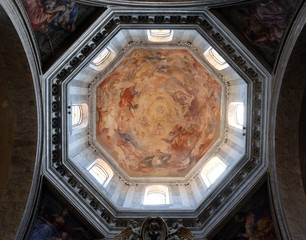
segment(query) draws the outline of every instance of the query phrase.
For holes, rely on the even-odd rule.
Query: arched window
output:
[[[111,52],[110,51],[108,48],[104,48],[100,53],[93,61],[93,63],[97,66],[101,64],[109,57]]]
[[[99,158],[91,164],[87,169],[89,171],[90,175],[94,177],[103,187],[106,187],[112,178],[114,174],[113,175],[113,171],[107,163],[103,160]]]
[[[102,186],[108,177],[108,175],[104,169],[97,165],[94,165],[89,171],[92,176],[93,176]]]
[[[204,53],[204,55],[207,60],[212,66],[218,70],[222,70],[228,67],[229,66],[228,64],[216,50],[211,47],[209,47]]]
[[[101,71],[104,69],[112,62],[116,55],[116,53],[112,48],[108,46],[109,47],[105,47],[92,61],[89,65],[92,68],[97,71]]]
[[[81,105],[73,105],[71,110],[72,118],[72,126],[80,125],[80,124],[82,121],[82,110]]]
[[[234,127],[239,129],[243,129],[244,123],[245,114],[244,113],[244,106],[243,102],[231,102],[229,105],[228,116],[228,120],[230,125]]]
[[[88,122],[88,105],[86,104],[80,104],[78,105],[72,105],[71,110],[71,118],[72,130],[78,130],[83,128],[87,126]]]
[[[168,42],[172,40],[173,38],[173,30],[169,30],[163,29],[164,30],[152,29],[154,30],[149,30],[147,31],[148,39],[149,41],[156,42]]]
[[[221,175],[225,170],[226,169],[226,165],[217,157],[214,157],[208,161],[203,168],[201,172],[201,176],[205,183],[207,187],[208,187],[214,183]]]
[[[168,187],[160,185],[154,185],[146,187],[145,192],[144,201],[144,205],[158,205],[169,204],[169,192]]]

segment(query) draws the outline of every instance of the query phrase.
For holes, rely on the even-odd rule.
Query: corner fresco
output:
[[[28,239],[31,240],[92,240],[97,239],[102,237],[100,236],[94,236],[94,231],[87,228],[82,220],[73,213],[73,209],[66,203],[62,202],[52,191],[47,188],[44,188],[41,198],[39,207],[38,212],[36,216]]]
[[[256,2],[230,6],[225,8],[213,9],[212,10],[217,16],[225,19],[225,25],[228,23],[237,30],[236,33],[238,32],[237,36],[242,40],[246,40],[264,59],[272,68],[273,66],[280,48],[282,40],[285,36],[286,30],[289,26],[292,17],[294,12],[294,8],[297,1],[281,0],[268,0],[264,1],[258,1]]]
[[[85,26],[88,27],[92,23],[99,13],[103,12],[104,8],[98,8],[77,4],[73,1],[57,0],[23,0],[23,3],[36,38],[43,64],[49,63],[56,57],[60,55],[63,51],[67,49],[72,42],[86,29]]]
[[[220,127],[220,118],[221,86],[195,59],[187,50],[138,49],[131,52],[107,77],[97,88],[96,109],[97,116],[96,129],[96,140],[120,165],[131,177],[184,177],[219,137]]]
[[[245,240],[247,239],[252,240],[277,240],[276,233],[274,227],[270,209],[269,202],[267,184],[264,184],[248,201],[234,216],[211,240]]]

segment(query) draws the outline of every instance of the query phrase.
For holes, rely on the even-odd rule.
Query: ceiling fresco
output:
[[[131,177],[183,177],[189,172],[219,137],[220,129],[220,117],[221,111],[220,107],[222,87],[196,60],[187,50],[151,49],[136,49],[131,52],[107,77],[97,88],[96,97],[96,140],[118,163]]]

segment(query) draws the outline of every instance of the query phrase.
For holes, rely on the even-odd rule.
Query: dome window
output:
[[[245,115],[244,110],[244,104],[241,102],[231,102],[229,105],[228,115],[228,119],[229,123],[231,126],[239,129],[243,129]]]
[[[108,175],[104,169],[97,165],[94,165],[89,171],[92,176],[93,176],[102,186],[108,177]]]
[[[204,56],[207,60],[215,69],[220,70],[226,69],[229,65],[227,63],[223,58],[216,50],[211,47],[210,47],[204,52]]]
[[[110,51],[108,48],[104,48],[106,49],[103,49],[99,55],[93,60],[93,63],[97,66],[101,64],[109,57],[111,52]]]
[[[114,174],[113,171],[107,163],[103,160],[99,158],[98,157],[89,167],[88,165],[87,169],[91,176],[92,176],[104,187],[106,187],[111,180]]]
[[[72,126],[76,126],[81,124],[82,120],[82,110],[81,105],[73,105],[71,110],[72,118]]]
[[[226,165],[221,161],[219,157],[214,157],[206,163],[202,170],[201,175],[201,176],[205,183],[207,187],[208,187],[214,183],[222,174],[225,170],[226,169]]]
[[[149,30],[147,31],[148,39],[149,41],[156,42],[168,42],[172,40],[173,38],[173,30],[159,30],[155,29],[153,30]]]
[[[160,205],[169,204],[169,192],[168,187],[160,185],[155,185],[151,186],[148,186],[145,191],[144,201],[144,205]]]

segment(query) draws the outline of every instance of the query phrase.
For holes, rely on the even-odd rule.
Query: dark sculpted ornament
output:
[[[160,217],[153,218],[148,216],[139,228],[137,221],[132,221],[130,226],[125,229],[119,233],[116,237],[116,239],[125,240],[192,240],[193,236],[191,232],[186,228],[177,222],[173,223],[171,228],[169,229],[165,221]]]

